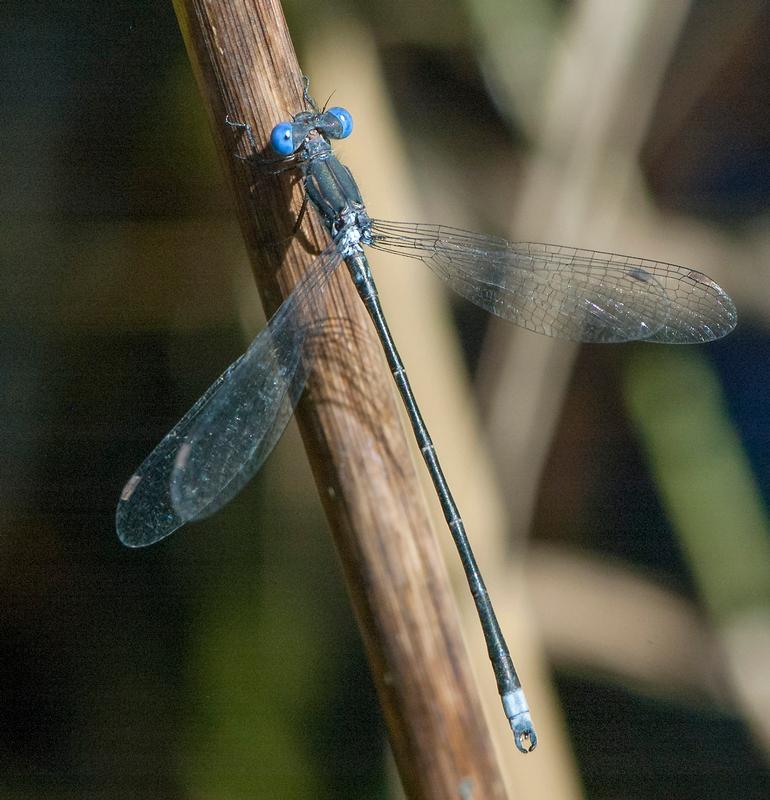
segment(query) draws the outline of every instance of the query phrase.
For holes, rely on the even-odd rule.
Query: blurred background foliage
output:
[[[770,564],[767,511],[770,494],[770,346],[766,330],[770,277],[770,4],[756,0],[486,0],[292,3],[284,10],[316,96],[351,108],[355,135],[339,147],[376,216],[450,223],[507,236],[627,252],[700,267],[729,290],[739,307],[740,328],[725,341],[698,348],[570,346],[499,325],[452,298],[409,263],[376,261],[385,302],[501,613],[541,731],[540,749],[522,760],[490,714],[512,798],[765,798],[770,796]],[[0,798],[386,798],[398,793],[381,720],[309,470],[292,427],[254,483],[224,511],[146,551],[125,551],[114,536],[113,509],[125,478],[261,325],[258,301],[171,4],[143,1],[63,4],[8,0],[1,30],[0,380],[3,415],[0,473]],[[485,696],[488,670],[472,619],[466,634]]]

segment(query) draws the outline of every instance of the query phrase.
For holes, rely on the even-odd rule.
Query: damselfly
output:
[[[244,354],[228,368],[146,459],[123,489],[116,513],[117,533],[124,544],[137,548],[157,542],[187,522],[209,516],[226,504],[260,468],[280,437],[304,388],[311,359],[305,355],[314,325],[307,325],[331,276],[344,261],[374,325],[458,551],[474,599],[505,712],[521,752],[533,750],[537,741],[528,705],[459,514],[384,317],[363,245],[422,260],[458,293],[487,311],[532,331],[581,342],[621,342],[635,340],[670,343],[708,342],[724,336],[736,326],[736,310],[729,296],[701,272],[656,261],[546,244],[524,244],[443,226],[380,221],[369,217],[352,173],[336,159],[329,140],[346,138],[352,131],[352,118],[344,108],[318,109],[305,89],[307,109],[273,128],[270,143],[283,167],[300,169],[308,197],[333,238]],[[231,123],[245,131],[255,154],[258,148],[248,125]]]

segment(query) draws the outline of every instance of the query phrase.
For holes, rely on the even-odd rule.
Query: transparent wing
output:
[[[513,242],[444,226],[372,220],[372,247],[422,260],[459,294],[489,312],[537,333],[584,342],[617,342],[641,339],[658,342],[677,343],[705,342],[720,338],[734,329],[737,319],[734,303],[720,287],[700,272],[662,262],[554,245]]]
[[[223,373],[145,460],[123,489],[116,513],[117,534],[124,544],[134,547],[149,545],[167,536],[186,522],[210,515],[227,503],[254,475],[276,444],[288,422],[304,387],[308,366],[303,356],[303,344],[322,323],[319,301],[327,281],[342,260],[333,242],[319,257],[243,355]]]

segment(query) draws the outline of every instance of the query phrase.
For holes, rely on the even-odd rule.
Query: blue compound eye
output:
[[[339,122],[341,126],[341,133],[337,138],[343,139],[349,136],[353,128],[353,122],[352,117],[348,111],[341,107],[333,107],[328,109],[327,108],[327,113],[333,115]]]
[[[273,128],[270,138],[270,143],[273,150],[278,154],[284,156],[289,156],[294,152],[293,135],[293,127],[291,123],[280,123]]]

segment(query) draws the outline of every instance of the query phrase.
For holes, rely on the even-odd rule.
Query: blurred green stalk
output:
[[[631,361],[625,379],[626,401],[633,424],[644,448],[666,510],[687,555],[704,602],[716,622],[723,625],[739,613],[770,601],[770,541],[767,516],[749,463],[737,433],[729,417],[718,380],[707,359],[695,349],[640,347]]]

